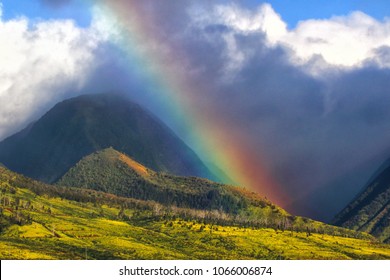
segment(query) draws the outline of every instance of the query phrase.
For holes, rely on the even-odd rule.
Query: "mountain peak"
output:
[[[56,105],[37,121],[22,131],[0,142],[0,162],[2,162],[12,170],[42,181],[50,183],[55,182],[73,166],[85,156],[97,151],[111,147],[118,151],[128,155],[141,164],[153,170],[166,172],[178,175],[214,178],[211,173],[192,150],[169,128],[156,117],[124,96],[116,94],[96,94],[80,96],[63,101]]]
[[[156,173],[143,165],[139,163],[123,153],[120,152],[111,147],[104,149],[96,152],[90,155],[89,155],[82,159],[83,160],[90,158],[98,159],[100,161],[108,161],[112,163],[116,162],[120,162],[124,164],[133,171],[140,176],[145,177],[149,177],[154,174]]]
[[[125,156],[124,154],[120,153],[119,158],[122,162],[126,163],[129,168],[131,168],[136,171],[139,175],[146,177],[150,175],[151,171],[144,166],[142,165],[130,158]]]
[[[148,179],[154,172],[120,152],[111,147],[95,152],[83,158],[64,175],[57,183],[58,185],[79,187],[84,188],[91,188],[96,190],[125,196],[129,196],[130,187],[136,187],[140,182]]]

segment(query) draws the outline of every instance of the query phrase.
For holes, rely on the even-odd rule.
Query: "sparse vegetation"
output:
[[[125,198],[92,190],[56,187],[37,182],[0,167],[1,197],[1,208],[0,259],[190,259],[390,259],[390,246],[379,242],[369,235],[331,226],[299,217],[293,217],[281,212],[271,218],[261,217],[259,222],[255,223],[255,217],[264,209],[251,203],[248,210],[236,214],[224,212],[220,210],[208,210],[185,208],[148,201],[143,201],[132,198]]]

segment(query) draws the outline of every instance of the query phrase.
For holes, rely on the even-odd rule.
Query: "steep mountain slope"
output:
[[[64,101],[56,105],[39,120],[18,133],[6,139],[0,143],[0,161],[12,170],[42,181],[52,183],[59,179],[66,171],[83,157],[91,153],[111,146],[120,151],[129,155],[146,166],[154,170],[163,171],[179,175],[213,178],[213,176],[191,149],[166,126],[151,114],[122,96],[110,94],[103,94],[99,95],[84,95]]]
[[[370,235],[331,226],[294,216],[287,228],[280,228],[277,223],[268,223],[257,224],[238,219],[231,215],[223,215],[222,211],[209,211],[181,208],[171,205],[165,206],[155,202],[125,198],[88,189],[53,186],[35,181],[0,167],[0,259],[229,259],[390,259],[390,246],[376,242]],[[261,219],[261,214],[267,207],[252,207],[252,213],[257,209],[257,218]],[[137,170],[142,174],[144,170]]]
[[[384,242],[390,243],[390,161],[386,161],[370,179],[367,185],[359,195],[344,209],[335,217],[333,224],[356,230],[363,231],[370,233],[377,237]]]
[[[263,198],[259,195],[240,188],[221,184],[204,179],[193,177],[183,177],[162,173],[155,172],[138,163],[126,155],[117,151],[112,148],[108,148],[101,151],[97,152],[85,157],[66,173],[57,183],[62,186],[88,188],[121,196],[134,198],[144,200],[152,200],[167,205],[175,205],[179,207],[213,210],[221,210],[227,213],[231,213],[236,214],[252,205],[266,207],[277,215],[288,215],[285,211]]]

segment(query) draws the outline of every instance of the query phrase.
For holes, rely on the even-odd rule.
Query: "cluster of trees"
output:
[[[367,234],[316,222],[309,219],[296,216],[286,215],[279,215],[270,208],[266,209],[262,216],[251,216],[249,212],[242,212],[238,214],[229,214],[221,210],[202,210],[198,209],[182,208],[174,206],[166,206],[156,203],[147,211],[136,211],[130,216],[123,215],[126,211],[126,207],[122,206],[117,218],[135,223],[140,222],[144,222],[149,219],[163,221],[166,223],[177,219],[189,222],[193,222],[218,226],[235,226],[243,228],[250,228],[254,229],[267,228],[271,228],[278,232],[290,232],[292,236],[295,233],[302,232],[306,233],[307,237],[315,233],[317,234],[350,237],[364,239],[369,237]]]
[[[247,200],[219,184],[194,177],[181,177],[160,173],[150,171],[150,178],[145,178],[141,176],[122,162],[109,163],[98,158],[88,158],[81,162],[74,168],[69,171],[57,184],[63,186],[97,190],[123,197],[133,198],[139,200],[150,201],[155,201],[167,205],[175,205],[179,207],[183,207],[199,209],[218,209],[222,208],[224,212],[233,213],[238,213],[240,209],[247,207]]]
[[[16,192],[14,188],[10,188],[8,194],[6,188],[1,188],[0,207],[0,232],[4,230],[7,227],[13,224],[23,225],[32,223],[32,219],[30,215],[25,213],[26,212],[22,210],[32,210],[33,207],[30,201],[22,201],[18,196],[13,196]]]

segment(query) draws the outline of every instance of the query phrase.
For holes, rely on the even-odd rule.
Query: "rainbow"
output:
[[[140,1],[115,0],[117,1],[99,1],[99,7],[107,18],[111,19],[119,26],[123,40],[119,43],[126,54],[131,68],[135,66],[147,81],[148,87],[158,92],[167,113],[183,122],[190,128],[192,141],[191,146],[205,163],[210,162],[214,163],[239,185],[262,194],[273,202],[283,206],[290,203],[289,198],[281,190],[277,183],[269,176],[260,151],[254,152],[249,140],[236,129],[231,126],[225,116],[221,116],[211,108],[205,107],[204,102],[200,105],[202,86],[197,85],[189,78],[185,68],[185,57],[180,57],[180,46],[166,45],[163,35],[159,34],[156,29],[148,19]],[[164,45],[168,48],[160,48]],[[158,50],[155,46],[159,46]],[[176,50],[173,54],[172,50]]]

